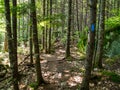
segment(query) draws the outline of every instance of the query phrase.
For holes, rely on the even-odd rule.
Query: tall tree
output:
[[[105,22],[105,4],[106,0],[100,0],[100,8],[99,6],[100,10],[100,17],[99,21],[100,19],[99,24],[99,36],[98,40],[97,53],[96,58],[97,56],[96,60],[97,58],[97,63],[99,68],[102,68],[102,62],[103,50],[104,36],[105,24],[104,20]]]
[[[37,81],[38,85],[41,85],[39,84],[44,83],[44,78],[43,80],[41,69],[40,58],[39,53],[40,55],[39,50],[38,36],[37,23],[36,10],[36,5],[35,0],[31,0],[31,4],[32,8],[31,7],[31,12],[32,18],[31,16],[32,20],[33,34],[33,38],[34,48],[34,52],[35,56],[34,54],[36,60],[35,61],[36,70],[37,76]]]
[[[50,23],[49,36],[49,42],[48,53],[51,53],[51,35],[52,23],[52,18],[51,20],[52,12],[52,0],[50,0]]]
[[[29,17],[30,21],[29,32],[29,38],[30,50],[30,63],[32,66],[33,62],[33,34],[32,30],[33,32],[32,21],[32,14],[30,9],[29,12]],[[30,4],[30,0],[29,0],[29,4]]]
[[[71,31],[71,26],[72,12],[72,0],[69,0],[68,5],[68,10],[69,8],[68,13],[68,26],[67,35],[66,48],[66,57],[67,59],[70,55],[70,41],[71,33],[70,35]]]
[[[46,29],[45,35],[46,33],[46,40],[45,49],[45,53],[48,53],[48,26],[47,24],[45,29]],[[49,0],[46,0],[46,17],[50,16],[49,15]]]
[[[79,3],[78,5],[78,0],[76,0],[76,11],[77,17],[76,15],[77,21],[77,26],[78,32],[80,32],[80,28],[79,25],[80,27],[79,22],[79,9],[78,11],[79,7],[78,9]],[[79,35],[79,37],[80,37],[80,36]]]
[[[42,36],[43,34],[42,39],[43,49],[45,49],[45,25],[43,28]],[[46,0],[43,0],[43,20],[45,16],[45,10]]]
[[[12,14],[12,24],[13,38],[14,48],[14,52],[15,62],[14,60],[15,65],[15,69],[17,69],[16,72],[18,69],[18,64],[17,51],[17,1],[16,0],[12,0],[13,7]],[[18,76],[18,73],[16,73],[16,76]]]
[[[14,39],[15,41],[15,38],[13,38],[17,35],[13,36],[15,35],[12,35],[11,22],[10,7],[9,0],[4,0],[5,10],[6,23],[6,27],[8,42],[9,56],[10,62],[10,66],[12,71],[13,85],[14,90],[19,90],[18,81],[18,72],[17,61],[16,50],[14,50],[14,48],[17,49],[15,45],[18,45],[13,43],[15,43]],[[18,25],[14,24],[16,26],[13,27],[14,33],[15,34],[17,26]],[[13,3],[14,9],[16,6],[16,2],[17,1],[13,0],[14,1]],[[17,23],[16,18],[16,16],[14,16],[13,19],[14,19],[13,22],[16,23]],[[12,13],[14,14],[12,15],[16,15],[16,10]]]
[[[87,50],[86,55],[87,53],[86,58],[85,73],[82,83],[81,90],[89,90],[89,83],[91,75],[91,71],[92,65],[93,56],[95,45],[95,36],[96,22],[96,10],[97,6],[96,8],[97,4],[97,0],[89,0],[90,11],[90,15],[89,28],[88,40],[87,45]]]

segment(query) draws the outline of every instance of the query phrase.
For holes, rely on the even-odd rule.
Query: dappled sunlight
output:
[[[57,56],[57,60],[60,60],[64,58],[66,56],[62,55],[61,56]]]
[[[53,57],[53,55],[49,54],[44,54],[41,56],[46,57]]]
[[[69,70],[64,70],[65,73],[69,73],[71,71]]]
[[[47,63],[47,60],[43,59],[45,60],[40,61],[41,64],[46,63]]]
[[[55,78],[61,79],[62,77],[62,73],[56,73],[55,76]]]
[[[65,50],[61,49],[58,51],[61,53],[65,53]]]
[[[83,78],[79,76],[73,76],[72,78],[71,76],[67,82],[69,86],[70,84],[71,88],[72,86],[76,86],[76,85],[81,83]]]

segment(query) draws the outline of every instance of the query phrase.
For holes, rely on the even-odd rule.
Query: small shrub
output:
[[[29,86],[32,88],[34,88],[34,90],[36,90],[38,87],[38,83],[37,82],[33,82],[32,84],[31,82]]]
[[[114,72],[107,71],[103,71],[102,74],[109,77],[109,80],[116,83],[120,83],[120,75],[119,75]]]

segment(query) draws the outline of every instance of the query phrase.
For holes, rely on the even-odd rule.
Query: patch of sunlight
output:
[[[70,85],[70,87],[76,86],[78,84],[71,81],[70,82],[69,80],[68,85]]]
[[[64,55],[60,55],[62,56],[57,56],[57,60],[60,60],[64,58]]]
[[[62,73],[57,73],[56,75],[55,73],[55,78],[59,78],[58,79],[62,78]]]
[[[64,76],[66,77],[70,77],[70,74],[65,74]]]
[[[39,25],[45,27],[43,26],[47,26],[45,25],[49,22],[47,21],[43,21],[39,23]]]
[[[81,52],[77,52],[77,54],[81,56],[85,56],[85,53]]]
[[[20,89],[22,89],[26,87],[26,85],[22,84],[20,84]]]
[[[41,60],[41,63],[47,63],[47,60]]]
[[[75,47],[72,49],[79,50],[77,49],[79,48]]]
[[[58,77],[59,79],[62,78],[62,73],[58,73]]]
[[[82,66],[80,69],[81,72],[84,72],[85,70],[84,66],[83,68]]]
[[[45,72],[44,75],[44,77],[46,77],[50,75],[52,73],[48,71],[49,72]]]
[[[65,53],[65,50],[60,49],[59,52],[64,53]]]
[[[72,76],[74,77],[70,77],[70,78],[67,82],[69,86],[70,84],[71,88],[72,86],[76,86],[78,84],[82,83],[82,80],[83,78],[79,76]]]
[[[71,71],[67,70],[64,70],[65,73],[69,73]]]
[[[45,54],[42,56],[47,57],[53,57],[53,55],[49,54]]]

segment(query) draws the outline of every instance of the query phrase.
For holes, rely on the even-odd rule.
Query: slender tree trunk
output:
[[[100,2],[100,16],[99,29],[99,35],[98,42],[97,53],[96,58],[97,56],[97,64],[99,68],[102,68],[102,63],[103,49],[104,37],[105,23],[105,4],[106,0],[102,1],[104,0],[100,0],[101,4]]]
[[[65,2],[66,4],[65,0],[63,0],[61,3],[61,12],[65,17]],[[61,38],[65,37],[64,36],[65,23],[65,18],[62,18],[62,33]]]
[[[76,15],[77,21],[77,26],[79,37],[80,37],[79,31],[80,33],[80,29],[79,25],[80,27],[79,22],[79,12],[78,8],[79,10],[78,5],[78,0],[76,0],[76,11],[77,17]]]
[[[30,9],[29,14],[30,23],[29,30],[29,38],[30,50],[30,63],[32,66],[33,62],[33,31],[32,18],[32,11]],[[29,4],[30,2],[30,0],[29,0]]]
[[[13,50],[14,54],[14,59],[15,59],[13,63],[14,63],[13,66],[15,70],[14,71],[14,77],[16,77],[16,82],[15,80],[16,86],[14,88],[15,90],[18,89],[16,90],[20,89],[18,87],[18,80],[19,76],[18,71],[18,63],[17,50],[17,0],[12,0],[13,7],[12,16],[12,23],[13,37],[13,44],[14,52]]]
[[[8,45],[7,34],[5,32],[5,36],[4,45],[4,52],[8,52]]]
[[[85,27],[89,25],[87,25],[88,23],[88,0],[86,0],[86,4],[87,2],[85,10],[85,14],[84,21],[85,19],[84,26]]]
[[[37,26],[37,22],[36,11],[35,0],[31,0],[31,4],[33,8],[31,8],[32,21],[33,33],[33,38],[34,48],[35,58],[35,62],[37,77],[37,82],[39,86],[41,83],[45,83],[44,82],[42,75],[41,69],[40,58],[39,53],[40,55],[39,50],[38,36]]]
[[[93,58],[94,51],[95,45],[95,35],[96,21],[96,12],[97,0],[89,0],[90,11],[90,15],[89,30],[88,39],[87,50],[86,55],[87,53],[86,57],[86,61],[85,72],[84,78],[82,82],[82,85],[80,90],[89,90],[89,83],[91,75],[92,62]]]
[[[12,0],[13,7],[12,18],[12,27],[13,35],[13,39],[14,43],[13,41],[14,45],[14,53],[15,61],[14,64],[15,62],[15,67],[17,70],[15,71],[18,71],[18,67],[17,63],[18,65],[17,52],[17,1],[16,0]],[[16,76],[18,76],[18,73],[16,73]]]
[[[42,39],[43,49],[45,49],[45,25],[43,28],[42,36],[43,34]],[[43,20],[45,16],[45,7],[46,3],[45,5],[46,1],[47,0],[43,0]]]
[[[66,50],[66,58],[70,57],[70,41],[71,33],[70,35],[71,31],[71,22],[72,16],[71,18],[72,12],[72,0],[69,0],[69,1],[68,5],[69,3],[68,8],[69,8],[68,15],[68,24],[67,37]]]
[[[48,25],[46,25],[46,44],[45,53],[48,53]],[[49,14],[49,0],[46,0],[46,15],[48,18]]]
[[[52,0],[50,0],[50,23],[49,36],[49,43],[48,52],[50,55],[51,51],[51,35],[52,23],[52,18],[51,20],[52,12]]]
[[[6,13],[5,11],[6,23],[6,27],[8,42],[9,56],[10,62],[10,66],[12,71],[13,85],[14,90],[19,90],[18,81],[18,71],[17,64],[17,60],[15,55],[17,54],[15,54],[14,45],[15,45],[13,40],[15,39],[12,37],[11,22],[10,7],[9,0],[4,0],[5,8]],[[16,28],[13,29],[16,30]],[[14,14],[16,15],[15,12]],[[13,18],[15,18],[14,16]]]
[[[80,20],[80,31],[84,30],[83,29],[83,0],[81,0],[81,7]]]

